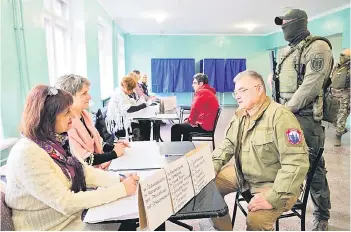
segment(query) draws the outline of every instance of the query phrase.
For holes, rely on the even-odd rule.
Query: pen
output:
[[[183,154],[165,154],[165,157],[170,157],[179,156],[183,156]]]
[[[125,178],[127,177],[123,174],[119,173],[120,176],[124,178]]]

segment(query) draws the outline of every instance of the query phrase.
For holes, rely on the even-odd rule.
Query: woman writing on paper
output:
[[[15,230],[85,230],[85,225],[81,220],[81,214],[83,210],[104,204],[135,193],[137,184],[138,176],[132,175],[122,180],[116,173],[112,174],[89,166],[79,158],[71,155],[67,132],[72,126],[72,120],[74,116],[71,110],[73,101],[71,94],[65,91],[43,85],[38,85],[31,90],[26,101],[22,121],[22,137],[11,150],[7,163],[7,170],[6,203],[12,210],[12,219],[14,223]],[[94,190],[86,191],[87,187],[101,187]]]
[[[91,97],[89,93],[90,87],[90,82],[88,79],[78,75],[70,74],[58,78],[56,85],[57,88],[67,91],[73,96],[73,104],[71,108],[72,112],[75,116],[72,120],[72,127],[68,132],[69,139],[73,155],[75,155],[81,158],[90,165],[92,165],[103,169],[107,169],[110,163],[110,161],[124,154],[125,147],[129,146],[128,142],[121,141],[115,144],[109,144],[104,142],[97,130],[94,126],[93,121],[88,111],[87,111]]]
[[[130,95],[134,95],[133,94],[136,87],[136,82],[133,77],[126,75],[121,81],[121,86],[116,88],[108,104],[106,122],[108,131],[111,133],[115,133],[122,130],[128,130],[128,128],[131,128],[135,137],[141,137],[135,140],[143,140],[145,141],[150,140],[151,126],[150,121],[146,120],[140,120],[137,122],[131,122],[127,117],[127,113],[131,113],[136,112],[143,109],[152,104],[151,99],[146,103],[142,103],[138,104],[135,98]]]

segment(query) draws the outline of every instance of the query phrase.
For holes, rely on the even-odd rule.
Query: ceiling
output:
[[[136,34],[230,34],[264,35],[271,33],[280,29],[274,23],[274,17],[278,15],[282,15],[290,8],[298,8],[303,9],[307,12],[309,19],[350,6],[350,0],[244,0],[145,0],[99,0],[108,13],[125,33]]]

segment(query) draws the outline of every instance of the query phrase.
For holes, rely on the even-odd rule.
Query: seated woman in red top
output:
[[[195,91],[194,97],[190,112],[190,116],[181,124],[177,124],[172,126],[171,131],[171,141],[181,141],[181,136],[183,135],[182,141],[189,141],[189,132],[208,132],[214,130],[214,124],[217,113],[219,106],[218,100],[216,95],[216,90],[208,84],[208,76],[205,74],[199,73],[194,76],[194,78],[192,86]]]

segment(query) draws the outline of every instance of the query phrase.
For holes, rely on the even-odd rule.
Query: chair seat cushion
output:
[[[213,132],[191,132],[189,133],[190,137],[211,137],[213,136]]]

